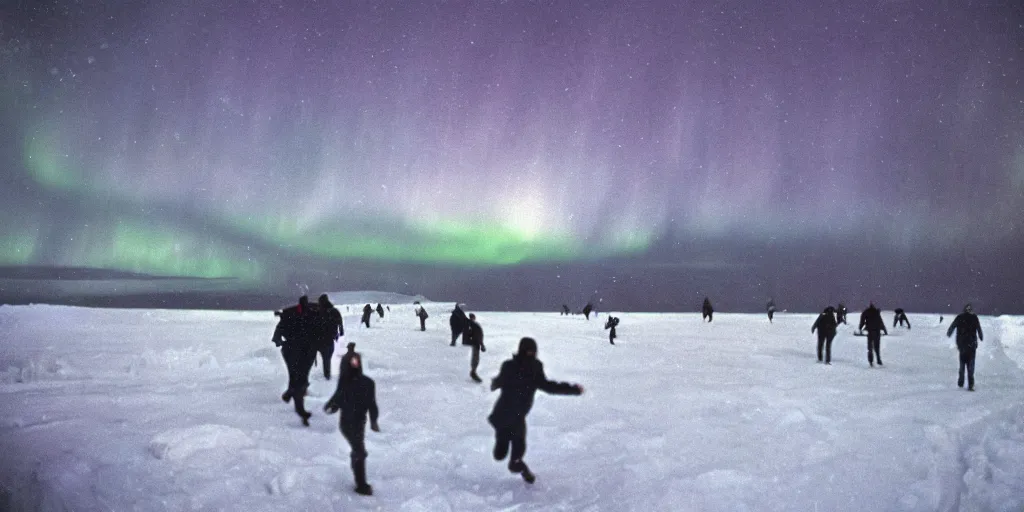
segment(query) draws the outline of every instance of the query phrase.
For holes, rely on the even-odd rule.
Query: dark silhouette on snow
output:
[[[451,341],[450,346],[455,346],[458,338],[465,330],[468,324],[469,320],[465,313],[459,304],[456,304],[450,316],[449,321],[451,332]]]
[[[824,363],[830,366],[831,354],[831,346],[837,330],[837,322],[834,316],[835,309],[830,306],[824,309],[812,326],[811,330],[812,334],[817,330],[817,356],[818,362],[823,362],[823,347],[824,349]]]
[[[344,333],[343,321],[340,313],[330,301],[327,294],[323,294],[318,298],[317,311],[319,316],[320,326],[316,343],[316,350],[320,353],[324,377],[329,380],[331,376],[331,364],[335,343]]]
[[[773,317],[776,310],[776,307],[773,299],[769,299],[766,305],[767,315],[770,323],[773,323]]]
[[[968,391],[974,391],[975,380],[974,376],[976,351],[979,341],[983,341],[983,334],[978,317],[974,314],[971,304],[967,304],[964,308],[962,313],[955,317],[947,331],[947,337],[951,337],[955,329],[957,333],[956,341],[959,354],[958,387],[964,387],[964,374],[966,368],[968,380]]]
[[[425,323],[429,315],[424,308],[419,302],[415,302],[415,315],[419,318],[421,331],[425,331]]]
[[[369,303],[365,304],[362,312],[361,323],[365,324],[366,328],[370,328],[370,319],[373,312],[374,311],[371,305]]]
[[[845,305],[841,302],[840,302],[837,309],[836,314],[837,325],[840,324],[848,325],[846,320],[847,314],[847,309]]]
[[[477,373],[477,369],[480,361],[480,352],[487,352],[484,343],[484,335],[482,327],[476,320],[476,315],[471,313],[468,318],[468,322],[465,330],[462,336],[462,343],[471,347],[471,370],[470,377],[477,382],[483,382]]]
[[[909,330],[911,327],[910,322],[902,308],[898,308],[894,310],[894,320],[893,325],[894,329],[898,325],[902,326],[905,325]]]
[[[325,404],[324,409],[329,415],[341,410],[339,425],[341,432],[351,448],[350,458],[351,466],[356,484],[355,492],[364,495],[372,495],[373,491],[366,478],[365,460],[368,455],[365,446],[365,427],[368,413],[372,431],[381,432],[377,422],[379,414],[376,402],[374,381],[362,373],[361,355],[355,353],[347,360],[348,367],[343,371],[334,394]]]
[[[594,308],[592,304],[593,303],[588,302],[584,307],[582,311],[586,319],[589,320],[589,317]]]
[[[610,344],[614,345],[614,339],[617,339],[616,328],[620,322],[619,318],[609,315],[609,317],[605,324],[604,328],[611,331],[609,333],[609,338]]]
[[[295,411],[300,417],[305,426],[309,426],[309,418],[313,415],[304,408],[304,398],[309,384],[308,377],[316,356],[316,330],[319,324],[318,314],[309,303],[307,296],[303,295],[297,305],[286,308],[278,314],[280,318],[272,338],[275,344],[280,347],[288,373],[288,387],[281,397],[284,402],[293,401]]]
[[[376,307],[376,311],[381,319],[385,318],[384,317],[385,311],[381,303],[378,303]]]
[[[563,304],[562,306],[562,310],[560,314],[561,315],[565,315],[567,316],[571,314],[570,309],[567,305]]]
[[[584,389],[578,384],[549,381],[545,375],[542,362],[537,358],[537,344],[533,338],[525,337],[520,340],[518,351],[513,357],[502,364],[499,375],[492,380],[491,391],[502,391],[488,419],[495,431],[496,441],[493,452],[494,460],[503,460],[509,453],[509,448],[511,444],[511,454],[508,465],[509,472],[518,473],[529,483],[534,482],[534,476],[523,460],[526,449],[526,417],[532,407],[535,393],[539,389],[551,394],[572,395],[581,395]]]
[[[858,330],[867,332],[868,361],[870,366],[874,368],[874,360],[877,359],[878,366],[883,366],[880,354],[880,343],[881,333],[888,334],[884,321],[881,316],[880,310],[876,308],[872,301],[866,310],[862,312],[860,319]]]
[[[708,297],[705,297],[702,306],[702,321],[705,320],[710,323],[712,320],[714,311],[710,301]]]

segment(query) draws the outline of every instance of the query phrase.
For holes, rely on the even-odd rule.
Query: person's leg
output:
[[[961,349],[959,351],[959,365],[957,385],[961,388],[963,387],[965,380],[965,371],[968,361],[968,357],[967,350]]]
[[[511,433],[508,429],[495,427],[495,445],[493,451],[494,460],[503,460],[508,454],[512,437]]]
[[[825,336],[823,332],[819,331],[817,335],[817,358],[819,362],[823,362],[823,347],[824,349]]]
[[[834,334],[826,337],[825,358],[825,363],[830,365],[831,355],[831,346],[834,338]]]
[[[968,359],[966,363],[968,387],[969,390],[973,390],[975,381],[974,377],[974,373],[976,356],[976,349],[970,349],[968,355]]]
[[[478,374],[476,373],[480,360],[480,345],[473,345],[471,351],[471,376],[475,376]]]
[[[520,472],[525,466],[523,459],[526,449],[526,424],[524,419],[519,425],[515,425],[510,431],[511,445],[511,451],[509,463],[509,470],[515,472]]]

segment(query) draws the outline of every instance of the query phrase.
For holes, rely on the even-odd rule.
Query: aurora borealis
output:
[[[672,309],[678,298],[710,293],[742,309],[773,296],[791,304],[870,297],[933,308],[968,299],[1021,313],[1023,280],[1011,261],[1024,250],[1024,7],[1015,2],[841,2],[669,1],[308,2],[252,1],[83,2],[14,0],[0,7],[0,202],[0,266],[93,267],[165,276],[238,278],[248,288],[287,286],[290,281],[328,279],[328,286],[387,288],[448,298],[467,296],[492,307],[546,306],[597,294],[618,308]],[[560,287],[567,299],[535,296]]]

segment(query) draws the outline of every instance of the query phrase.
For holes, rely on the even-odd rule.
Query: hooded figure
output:
[[[713,308],[710,301],[708,297],[705,297],[702,306],[702,320],[705,320],[710,323],[713,317]]]
[[[956,340],[959,356],[958,387],[963,387],[965,369],[967,370],[968,386],[968,391],[974,391],[974,380],[975,359],[978,342],[983,340],[983,334],[978,317],[974,314],[971,304],[967,304],[964,308],[963,312],[955,317],[947,331],[947,337],[951,337],[954,330],[958,333]]]
[[[365,448],[365,427],[368,413],[372,430],[376,432],[380,431],[377,421],[379,413],[375,397],[375,384],[372,379],[364,375],[362,371],[361,356],[357,353],[353,353],[346,359],[347,366],[341,373],[336,391],[324,406],[325,413],[332,414],[340,410],[340,431],[350,446],[351,467],[356,484],[355,492],[364,495],[372,495],[373,491],[366,478],[365,460],[368,454]]]
[[[366,328],[370,328],[370,318],[374,310],[368,302],[364,307],[362,312],[361,323],[365,324]]]
[[[304,425],[309,426],[309,418],[313,415],[304,409],[304,397],[309,384],[308,377],[316,355],[315,345],[320,325],[318,314],[310,305],[306,295],[299,298],[298,304],[282,310],[279,315],[280,319],[275,329],[272,340],[280,347],[288,372],[288,389],[280,396],[286,403],[293,400],[295,412],[299,415]]]
[[[456,304],[452,311],[449,321],[451,332],[451,341],[450,346],[455,346],[457,338],[464,332],[469,322],[469,320],[460,304]]]
[[[383,319],[385,311],[381,303],[378,303],[376,307],[376,311],[381,319]]]
[[[327,294],[322,294],[318,299],[318,313],[321,324],[318,334],[316,350],[320,353],[323,366],[323,372],[325,379],[331,379],[331,366],[335,343],[344,333],[343,322],[341,314],[331,303]]]
[[[887,333],[884,321],[881,316],[880,310],[876,308],[873,302],[869,302],[869,306],[861,315],[858,330],[867,330],[867,337],[868,359],[870,367],[874,367],[874,359],[877,359],[878,365],[883,366],[880,356],[880,338],[882,332]]]
[[[532,407],[535,393],[539,389],[551,394],[578,395],[584,393],[581,385],[550,381],[545,375],[542,362],[537,359],[537,344],[533,338],[525,337],[520,340],[517,354],[502,364],[499,375],[492,380],[491,391],[500,390],[501,392],[488,419],[495,431],[496,440],[492,456],[497,460],[502,460],[508,455],[511,444],[511,455],[508,465],[509,472],[520,473],[524,480],[531,484],[534,480],[534,476],[522,459],[526,450],[526,417]]]
[[[818,363],[823,361],[823,348],[825,349],[824,356],[824,363],[830,366],[831,352],[831,345],[836,334],[837,324],[835,317],[833,316],[835,309],[829,305],[823,311],[816,320],[811,329],[812,335],[816,330],[818,335],[817,350]]]
[[[463,344],[471,347],[471,370],[470,377],[477,382],[482,382],[482,380],[477,374],[477,370],[480,360],[480,352],[487,352],[484,343],[484,333],[482,328],[476,320],[476,315],[470,312],[467,326],[463,336]]]

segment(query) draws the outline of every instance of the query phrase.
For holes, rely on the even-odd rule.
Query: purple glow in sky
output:
[[[892,299],[936,307],[969,296],[1020,308],[1021,273],[1008,267],[1024,246],[1024,7],[1015,2],[534,2],[102,2],[91,4],[20,0],[0,9],[0,122],[11,129],[0,140],[3,179],[0,264],[86,266],[171,275],[238,277],[260,283],[296,268],[334,269],[351,261],[374,266],[374,274],[409,276],[408,265],[472,268],[509,294],[509,268],[547,268],[537,286],[574,264],[630,269],[647,296],[670,297],[643,269],[717,269],[732,275],[686,291],[761,299],[779,293],[798,294],[804,286],[778,284],[795,272],[832,277],[836,282],[809,281],[840,296],[876,296],[878,286],[897,286]],[[579,294],[590,293],[591,282],[565,283]],[[448,299],[466,290],[447,287]]]

